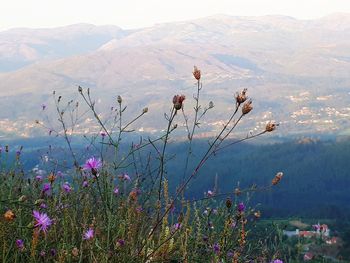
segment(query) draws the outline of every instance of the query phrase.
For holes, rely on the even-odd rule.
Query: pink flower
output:
[[[39,227],[39,231],[43,231],[46,235],[46,233],[48,229],[52,224],[52,220],[50,219],[46,213],[41,213],[38,211],[34,210],[33,212],[33,216],[36,222],[35,223],[34,227]]]
[[[94,230],[91,228],[90,228],[84,233],[83,238],[85,240],[90,240],[94,238]]]
[[[93,175],[97,175],[97,173],[98,169],[102,167],[102,163],[100,159],[96,159],[93,157],[89,159],[85,162],[85,163],[83,167],[84,170],[91,170],[91,171]]]
[[[62,185],[62,189],[67,193],[71,192],[72,190],[72,188],[68,182],[66,182]]]
[[[114,192],[115,195],[117,196],[119,193],[119,188],[117,187],[115,187]]]

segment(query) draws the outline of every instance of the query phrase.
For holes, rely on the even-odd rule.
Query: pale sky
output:
[[[182,20],[186,20],[218,14],[222,14],[242,16],[280,14],[302,19],[307,19],[318,18],[336,12],[343,12],[350,13],[350,0],[170,0],[62,0],[0,0],[0,30],[18,27],[29,27],[34,28],[62,26],[77,23],[90,23],[98,25],[117,25],[125,29],[136,28],[150,26],[156,23],[170,22]]]

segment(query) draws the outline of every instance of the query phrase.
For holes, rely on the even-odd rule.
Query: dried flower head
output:
[[[56,177],[54,174],[55,173],[50,173],[50,175],[48,177],[49,182],[52,183],[55,181]]]
[[[234,194],[238,196],[241,195],[242,192],[241,192],[240,188],[235,188],[234,193]]]
[[[278,172],[273,179],[272,182],[273,185],[277,185],[279,183],[283,176],[283,173],[282,172]]]
[[[227,198],[225,203],[227,208],[231,208],[232,206],[232,200],[229,198]]]
[[[144,114],[148,112],[148,107],[146,107],[142,110],[143,114]]]
[[[267,123],[265,130],[267,132],[271,132],[275,130],[278,125],[272,122],[268,122],[270,123]]]
[[[246,88],[244,89],[239,93],[236,94],[236,103],[238,106],[243,103],[247,100],[247,96],[246,95],[247,90]]]
[[[252,100],[250,100],[245,103],[244,104],[242,108],[242,114],[245,115],[247,114],[253,109],[252,104]]]
[[[173,101],[174,107],[176,110],[180,110],[183,106],[183,101],[185,100],[185,96],[183,95],[176,95],[173,97]]]
[[[254,211],[254,216],[257,220],[258,219],[261,217],[261,212],[260,211],[256,211],[255,213]]]
[[[119,95],[118,94],[117,101],[120,105],[122,102],[122,97]]]
[[[73,257],[77,258],[79,255],[79,249],[76,247],[75,246],[72,250],[72,252],[71,252]]]
[[[201,77],[201,71],[195,66],[194,65],[193,75],[195,78],[195,79],[199,81]]]
[[[5,220],[9,222],[12,222],[16,217],[16,216],[12,210],[7,210],[4,215]]]

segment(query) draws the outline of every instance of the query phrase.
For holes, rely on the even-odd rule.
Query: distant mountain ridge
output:
[[[207,102],[212,99],[218,109],[207,120],[211,124],[221,111],[231,107],[234,92],[248,86],[250,95],[255,99],[256,113],[250,123],[258,130],[269,117],[283,123],[282,133],[325,132],[346,133],[345,126],[349,124],[350,110],[348,103],[350,96],[350,14],[335,14],[320,19],[312,20],[300,20],[283,16],[237,17],[218,15],[195,20],[160,24],[150,27],[133,30],[124,30],[116,26],[97,26],[86,24],[80,24],[50,29],[14,29],[0,32],[0,102],[1,108],[0,119],[13,128],[0,130],[3,134],[18,133],[14,127],[28,125],[38,113],[38,105],[49,102],[53,89],[67,97],[75,97],[77,85],[91,88],[94,95],[108,108],[119,93],[128,100],[130,110],[134,112],[141,109],[131,104],[149,106],[151,111],[168,110],[170,98],[176,93],[185,93],[190,100],[194,92],[191,71],[194,65],[200,66],[203,74],[203,99]],[[149,117],[147,123],[148,129],[157,130],[162,128]],[[27,135],[33,134],[28,130]]]

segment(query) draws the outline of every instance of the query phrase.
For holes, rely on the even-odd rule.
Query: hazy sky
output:
[[[278,14],[287,15],[304,19],[316,18],[336,12],[345,12],[350,13],[350,0],[200,0],[173,0],[169,1],[165,0],[107,0],[0,0],[0,30],[16,27],[52,27],[84,22],[100,25],[107,24],[119,25],[123,28],[133,28],[150,26],[156,23],[167,22],[197,18],[217,14],[240,15],[255,15]]]

